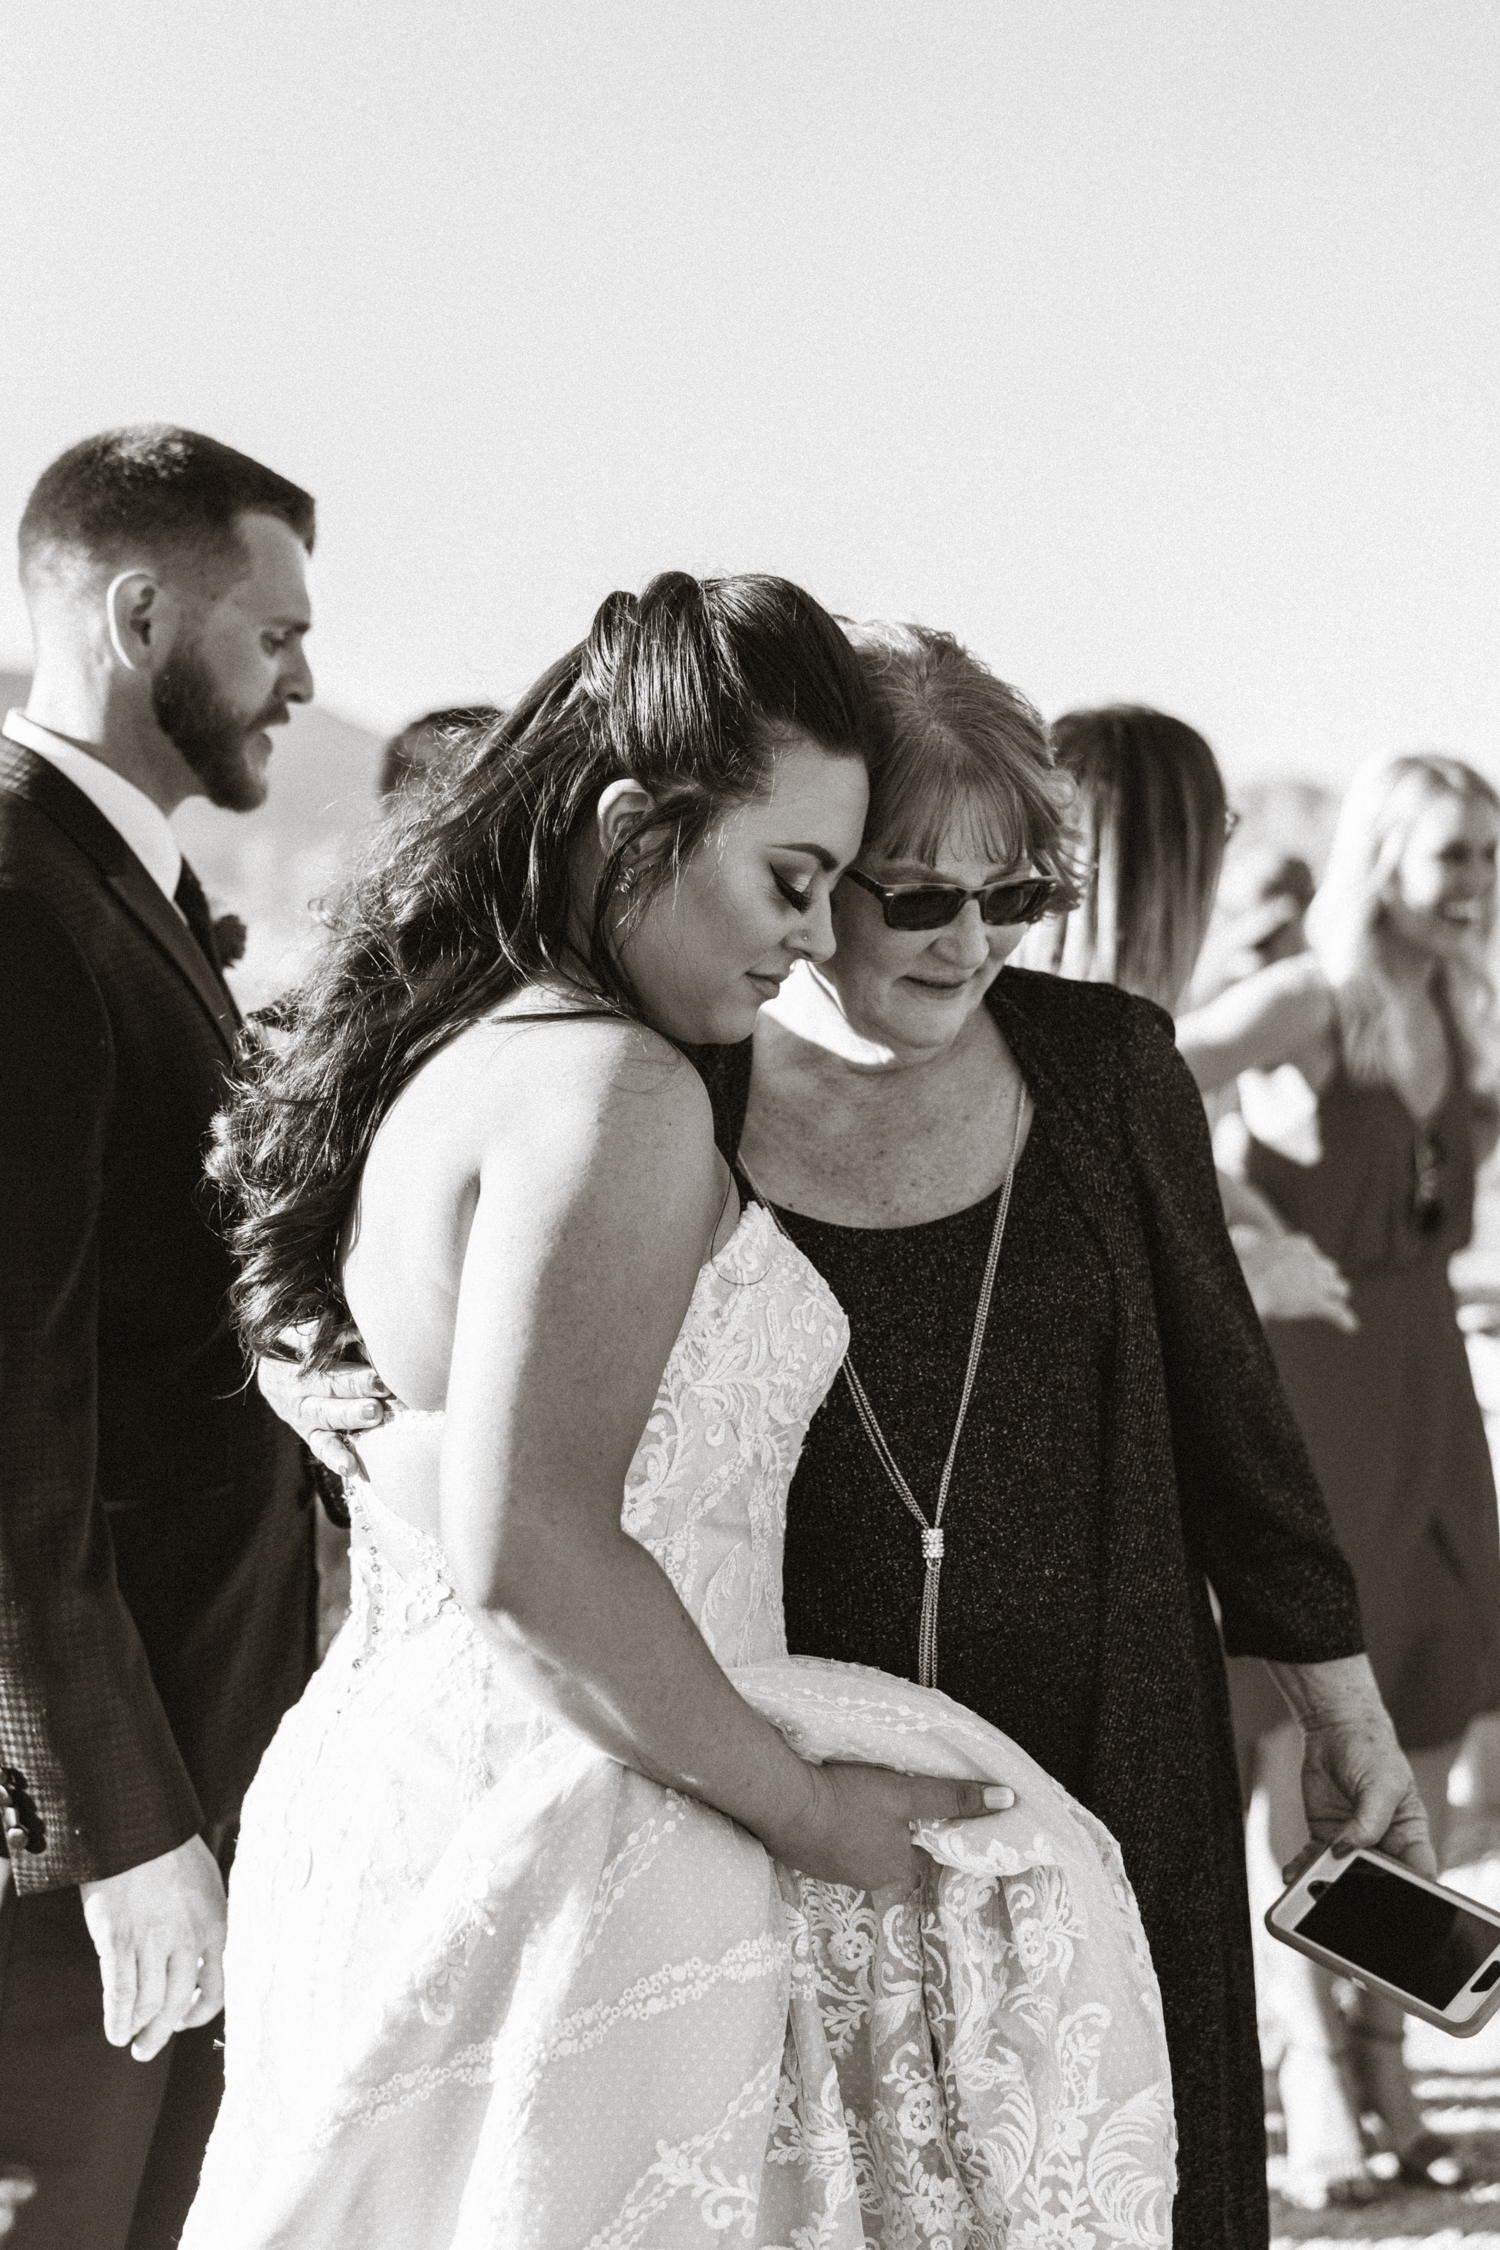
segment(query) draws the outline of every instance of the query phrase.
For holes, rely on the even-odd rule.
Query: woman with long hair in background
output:
[[[1175,1018],[1192,981],[1212,920],[1228,834],[1234,825],[1220,768],[1208,742],[1187,723],[1149,707],[1123,704],[1071,711],[1054,723],[1052,734],[1059,762],[1075,781],[1082,878],[1074,909],[1028,933],[1016,957],[1024,965],[1087,981],[1113,984],[1154,1003]],[[1315,1318],[1348,1327],[1348,1288],[1336,1265],[1306,1233],[1294,1230],[1245,1182],[1220,1174],[1219,1187],[1230,1234],[1257,1311],[1264,1320]]]
[[[1448,1261],[1472,1233],[1475,1167],[1495,1142],[1500,1035],[1486,954],[1494,923],[1500,799],[1478,772],[1451,756],[1402,755],[1362,773],[1343,800],[1326,873],[1306,920],[1311,949],[1233,986],[1179,1025],[1179,1045],[1205,1092],[1236,1081],[1248,1137],[1247,1183],[1335,1261],[1351,1286],[1349,1327],[1306,1320],[1273,1325],[1271,1346],[1356,1579],[1372,1665],[1425,1801],[1438,1849],[1447,1820],[1447,1776],[1468,1722],[1500,1695],[1500,1541],[1490,1460],[1448,1279]],[[1361,2108],[1379,2112],[1405,2177],[1426,2185],[1457,2185],[1463,2174],[1449,2146],[1425,2130],[1402,2060],[1402,2018],[1393,2005],[1361,1992],[1347,2019],[1336,2005],[1331,1980],[1300,1957],[1275,1949],[1265,1965],[1285,2044],[1280,2073],[1288,2136],[1288,2193],[1312,2206],[1373,2195],[1358,2126]],[[1264,1905],[1301,1839],[1293,1736],[1258,1678],[1235,1667],[1240,1732],[1258,1737],[1258,1793],[1251,1824],[1252,1878]]]

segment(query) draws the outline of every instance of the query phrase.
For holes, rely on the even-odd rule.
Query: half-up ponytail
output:
[[[249,1350],[282,1357],[296,1328],[313,1365],[331,1365],[348,1315],[339,1275],[339,1241],[376,1128],[423,1062],[524,984],[547,974],[585,980],[610,1004],[638,1019],[641,1005],[609,934],[628,855],[637,903],[670,879],[722,811],[764,788],[779,735],[793,727],[832,753],[863,753],[870,719],[859,667],[836,623],[807,595],[781,578],[750,576],[705,581],[667,572],[636,596],[615,592],[599,607],[587,638],[541,675],[507,715],[477,727],[390,808],[326,918],[326,936],[306,980],[281,1011],[286,1030],[245,1054],[209,1166],[224,1200],[240,1271],[233,1302]],[[653,803],[603,864],[579,949],[573,867],[604,787],[620,777],[639,781]]]

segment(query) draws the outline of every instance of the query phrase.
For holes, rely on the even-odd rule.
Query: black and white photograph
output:
[[[1500,11],[1491,0],[308,0],[1,3],[0,300],[0,1586],[0,2240],[32,2250],[1500,2250]]]

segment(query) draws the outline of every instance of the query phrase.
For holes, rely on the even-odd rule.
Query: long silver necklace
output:
[[[918,1683],[926,1688],[937,1686],[939,1592],[945,1541],[942,1522],[962,1433],[980,1362],[1029,1099],[1024,1087],[1019,1098],[1007,1172],[1002,1186],[979,1295],[959,1406],[930,1524],[894,1456],[851,1359],[845,1356],[842,1372],[862,1426],[891,1485],[920,1528],[925,1575],[918,1638]],[[780,1219],[741,1161],[742,1175],[784,1234]]]

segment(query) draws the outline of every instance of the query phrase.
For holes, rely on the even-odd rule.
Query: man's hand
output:
[[[112,2045],[129,2046],[136,2060],[150,2061],[177,2031],[210,2022],[223,2006],[222,1956],[225,1933],[225,1892],[218,1865],[202,1839],[195,1836],[176,1849],[112,1877],[79,1885],[85,1920],[100,1959],[103,1986],[105,2035]]]
[[[1289,1884],[1330,1844],[1343,1855],[1357,1848],[1378,1848],[1426,1877],[1438,1873],[1425,1811],[1365,1656],[1312,1665],[1271,1664],[1270,1668],[1304,1731],[1302,1786],[1310,1842],[1282,1872]]]
[[[340,1477],[361,1476],[364,1470],[347,1438],[377,1427],[384,1420],[389,1390],[363,1357],[363,1346],[356,1330],[350,1328],[340,1339],[348,1364],[330,1373],[306,1374],[300,1360],[261,1359],[257,1364],[257,1384],[275,1413],[296,1431],[319,1461]],[[303,1341],[300,1331],[286,1335],[287,1344],[297,1349]]]

